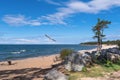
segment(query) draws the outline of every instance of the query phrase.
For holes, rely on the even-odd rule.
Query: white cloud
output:
[[[120,7],[120,0],[91,0],[87,2],[83,2],[79,0],[70,0],[69,2],[65,2],[63,6],[59,6],[59,8],[57,8],[57,12],[56,12],[53,14],[46,15],[44,16],[40,16],[38,20],[38,18],[34,20],[27,18],[24,16],[20,15],[16,16],[12,16],[8,15],[4,16],[3,20],[7,23],[9,24],[16,25],[26,25],[37,26],[44,25],[59,24],[65,25],[67,24],[66,22],[67,18],[71,17],[73,14],[80,13],[85,13],[96,14],[102,11],[110,10],[111,8],[116,7]],[[46,0],[48,3],[56,5],[60,5],[61,4],[52,0]]]
[[[108,0],[94,0],[90,2],[89,1],[88,5],[91,6],[92,11],[95,12],[93,11],[98,12],[102,10],[108,10],[113,7],[118,6],[120,6],[120,0],[112,0],[114,1]]]
[[[78,12],[89,13],[97,13],[103,10],[108,10],[113,7],[116,6],[120,6],[120,0],[113,0],[115,1],[107,0],[92,0],[88,2],[77,1],[73,1],[68,3],[67,6],[68,9],[71,8],[69,9],[74,11],[74,13]]]
[[[18,38],[16,39],[12,39],[18,42],[22,42],[29,43],[35,43],[40,42],[38,40],[34,39],[28,39],[22,38]]]
[[[18,26],[30,25],[31,26],[40,26],[41,24],[41,23],[38,19],[32,20],[29,18],[24,17],[26,16],[20,15],[6,15],[3,17],[3,21],[11,25]]]
[[[115,1],[109,0],[92,0],[88,2],[84,2],[76,0],[74,0],[76,1],[72,0],[69,2],[65,3],[65,6],[64,4],[65,7],[61,7],[57,9],[58,11],[56,13],[45,16],[42,17],[45,18],[47,20],[48,20],[49,23],[54,24],[67,24],[65,21],[65,19],[69,17],[73,14],[80,13],[89,13],[94,14],[99,13],[99,12],[104,10],[108,10],[113,7],[120,6],[120,0],[113,0]]]
[[[107,38],[105,39],[110,40],[115,40],[120,39],[120,35],[116,34],[118,35],[112,34],[105,37]]]
[[[0,40],[0,44],[55,44],[57,43],[50,40],[44,36],[35,36],[33,37],[18,37],[20,38],[14,37],[9,37],[11,38],[5,37],[1,37]]]
[[[25,44],[32,44],[41,43],[43,41],[41,39],[35,38],[34,39],[28,38],[9,38],[4,37],[0,38],[0,43],[5,44],[5,43],[14,44],[20,43]]]

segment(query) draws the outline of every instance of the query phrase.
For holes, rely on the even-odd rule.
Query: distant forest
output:
[[[113,45],[120,44],[120,40],[111,40],[113,41],[107,40],[109,41],[103,41],[102,44]],[[83,42],[85,43],[81,43],[79,44],[86,45],[97,45],[97,42]]]

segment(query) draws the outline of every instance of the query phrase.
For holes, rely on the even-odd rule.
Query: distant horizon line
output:
[[[78,44],[74,44],[70,43],[72,44],[0,44],[1,45],[80,45],[80,43]]]

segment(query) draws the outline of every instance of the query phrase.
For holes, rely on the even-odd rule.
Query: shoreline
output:
[[[21,59],[15,60],[11,60],[13,64],[14,65],[8,65],[7,61],[4,61],[0,62],[0,68],[1,66],[0,70],[12,70],[16,69],[31,68],[44,68],[42,69],[47,68],[49,68],[53,65],[58,63],[60,62],[55,63],[57,62],[54,62],[57,55],[57,57],[61,54],[51,54],[53,55],[49,55],[34,57]],[[108,45],[110,46],[106,45],[103,45],[102,49],[106,49],[114,47],[118,47],[115,45]],[[79,50],[78,52],[84,53],[85,52],[91,52],[96,50],[96,48],[88,50]]]
[[[25,59],[27,58],[18,60],[12,60],[12,65],[8,65],[7,61],[0,62],[0,68],[1,66],[0,71],[3,70],[14,70],[18,69],[31,68],[42,68],[43,69],[52,67],[52,65],[59,63],[60,63],[60,61],[56,62],[54,62],[56,56],[59,56],[59,54],[53,54],[55,55],[42,56],[31,58],[29,58]]]
[[[22,60],[28,59],[31,58],[35,58],[40,57],[38,58],[43,57],[44,57],[56,55],[59,55],[59,53],[54,53],[56,54],[44,55],[37,56],[29,57],[22,58],[14,59],[10,59],[11,61]],[[0,62],[4,62],[9,60],[3,60],[1,61]]]
[[[102,49],[106,49],[110,48],[117,47],[117,45],[102,45]],[[90,52],[95,51],[98,49],[96,48],[88,50],[80,50],[77,52],[82,52],[82,53],[86,52]]]
[[[12,65],[8,65],[7,61],[0,62],[0,78],[3,79],[11,79],[17,77],[31,76],[32,78],[34,75],[34,79],[30,78],[33,80],[42,80],[44,79],[40,76],[43,76],[42,72],[43,73],[47,70],[53,67],[51,66],[59,63],[61,63],[61,61],[59,61],[55,62],[56,55],[57,56],[59,56],[59,54],[54,54],[52,55],[42,56],[31,58],[24,59],[18,60],[14,60],[12,61]],[[111,46],[103,45],[103,48],[102,49],[112,48],[113,47],[117,47],[116,45],[112,46],[114,45]],[[97,49],[95,48],[96,49],[86,50],[81,50],[77,52],[83,52],[83,53],[87,51],[93,51]],[[35,75],[39,76],[41,77],[35,77]],[[40,71],[43,70],[43,72]],[[7,77],[2,77],[5,76]]]

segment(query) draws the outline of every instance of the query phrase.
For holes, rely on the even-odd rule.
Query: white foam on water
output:
[[[22,50],[19,51],[21,52],[26,52],[26,50],[24,49]]]
[[[22,52],[19,51],[15,51],[17,52],[10,52],[13,54],[20,54]]]
[[[25,52],[27,51],[23,49],[23,50],[12,52],[10,53],[15,54],[20,54],[24,52]]]

